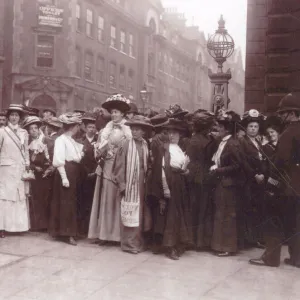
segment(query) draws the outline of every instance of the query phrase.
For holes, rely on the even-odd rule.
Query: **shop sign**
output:
[[[45,26],[57,28],[62,28],[63,24],[63,14],[64,10],[55,6],[51,5],[41,5],[43,4],[39,5],[38,18],[38,25],[41,26]]]

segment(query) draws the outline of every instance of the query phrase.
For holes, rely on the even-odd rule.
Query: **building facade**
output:
[[[3,63],[5,59],[4,56],[4,2],[2,1],[0,1],[0,109],[2,106],[2,102],[3,84]]]
[[[267,113],[275,111],[279,102],[284,95],[290,92],[296,91],[300,91],[299,77],[300,73],[300,2],[297,0],[248,0],[247,38],[245,94],[245,103],[246,109],[256,108]]]
[[[4,5],[4,55],[3,71],[5,75],[3,81],[3,108],[7,107],[10,103],[22,103],[42,109],[49,107],[56,109],[60,112],[75,109],[89,110],[102,104],[108,96],[114,93],[121,93],[130,98],[143,110],[150,108],[158,110],[177,102],[187,109],[210,108],[210,91],[211,87],[208,76],[208,69],[217,66],[206,52],[206,42],[204,34],[195,26],[186,27],[184,17],[173,10],[164,10],[160,0],[3,0],[0,5]],[[149,95],[146,102],[141,99],[139,91],[146,85]],[[0,52],[1,50],[1,30],[0,32]]]

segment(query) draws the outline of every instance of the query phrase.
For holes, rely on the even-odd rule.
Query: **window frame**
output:
[[[127,55],[126,38],[126,32],[123,28],[120,32],[120,50],[122,53],[126,53]],[[124,43],[122,40],[122,36],[124,33]],[[123,50],[122,48],[122,44],[124,48]]]
[[[135,58],[136,54],[135,51],[136,53],[135,48],[135,38],[133,33],[131,31],[129,34],[128,51],[128,53],[130,57]]]
[[[117,63],[114,61],[110,61],[109,66],[109,88],[112,89],[117,89]],[[113,76],[111,71],[112,71],[111,65],[112,66],[113,64],[115,72],[114,77],[114,85],[111,85],[111,76]]]
[[[56,54],[55,49],[56,39],[55,35],[53,35],[45,33],[37,33],[35,39],[34,51],[35,53],[34,67],[40,69],[48,70],[53,69],[51,70],[55,69],[56,58]],[[38,63],[38,45],[39,37],[41,36],[45,36],[53,38],[53,46],[52,65],[51,67],[39,66]]]
[[[87,81],[93,82],[94,80],[94,72],[95,74],[94,69],[94,58],[95,56],[93,52],[89,50],[87,50],[86,52],[85,50],[84,63],[84,79]],[[91,68],[90,66],[91,70],[91,78],[87,78],[86,73],[87,75],[86,70],[87,55],[91,55]]]
[[[119,89],[125,91],[126,89],[126,69],[124,64],[121,64],[119,68]],[[121,84],[121,73],[122,75],[121,71],[122,67],[124,71],[123,73],[124,77],[124,84],[122,87]]]
[[[94,23],[94,11],[89,8],[87,8],[86,11],[86,35],[91,38],[93,38],[93,33],[94,29],[93,31]],[[91,12],[91,21],[89,21],[88,11],[89,12]],[[90,35],[88,32],[88,27],[90,30]]]
[[[97,56],[96,69],[96,83],[99,85],[104,86],[105,84],[105,60],[104,56],[100,55]],[[99,63],[100,59],[102,62],[102,70],[100,70],[99,65],[100,65]],[[99,77],[102,77],[102,81],[98,79],[98,74],[101,74],[102,72],[102,76]]]
[[[110,29],[110,47],[116,49],[117,49],[117,26],[115,24],[111,24]],[[113,32],[113,27],[114,29],[114,38],[112,34]],[[113,42],[114,40],[114,44]]]
[[[75,76],[79,78],[82,78],[82,57],[83,57],[81,48],[78,46],[76,46],[76,59],[75,72]],[[78,53],[80,54],[80,58],[78,59],[77,55]],[[79,70],[78,71],[78,67],[79,65]],[[79,61],[79,64],[78,63]]]
[[[103,16],[99,15],[98,14],[97,25],[97,38],[98,42],[104,43],[105,41],[105,20]],[[100,25],[100,20],[102,20],[102,27],[98,26]],[[101,31],[101,39],[99,39],[99,34]]]

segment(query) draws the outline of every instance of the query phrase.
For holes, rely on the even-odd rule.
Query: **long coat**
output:
[[[216,180],[216,184],[213,197],[215,206],[213,228],[213,233],[211,245],[212,249],[221,252],[237,252],[238,248],[238,240],[239,236],[238,231],[238,225],[239,203],[241,200],[241,187],[245,182],[245,177],[243,171],[243,156],[240,150],[239,143],[238,141],[231,137],[227,142],[220,157],[220,167],[217,168],[215,172]]]
[[[188,182],[189,186],[191,201],[192,220],[194,245],[198,248],[208,247],[210,245],[210,241],[212,228],[212,203],[210,195],[211,186],[206,181],[207,175],[212,162],[212,157],[217,148],[217,144],[211,136],[201,133],[197,133],[193,135],[187,148],[187,154],[190,158]]]
[[[25,170],[25,166],[29,164],[28,139],[28,135],[25,130],[18,128],[15,134],[8,126],[0,129],[0,174],[1,172],[0,181],[0,230],[5,230],[11,232],[16,232],[27,231],[29,228],[29,220],[27,199],[26,195],[29,191],[29,183],[22,181],[22,176]]]

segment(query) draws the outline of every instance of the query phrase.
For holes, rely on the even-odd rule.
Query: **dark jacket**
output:
[[[86,135],[85,135],[78,141],[84,145],[83,150],[84,154],[83,158],[81,162],[85,170],[86,174],[91,174],[95,173],[97,166],[97,164],[94,153],[94,144],[97,142],[98,138],[98,134],[97,136],[96,134],[91,143],[86,137]]]
[[[276,167],[280,170],[282,174],[286,175],[287,179],[285,182],[283,179],[283,183],[286,187],[286,191],[287,195],[296,196],[300,196],[300,159],[300,121],[296,121],[289,124],[281,135],[279,141],[277,145],[277,149],[276,154],[274,159]]]

